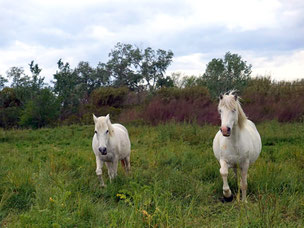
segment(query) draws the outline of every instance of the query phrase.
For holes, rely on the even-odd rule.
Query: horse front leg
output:
[[[103,163],[99,157],[100,156],[96,156],[96,173],[98,177],[101,187],[105,187],[105,186],[102,176],[102,171]]]
[[[228,184],[228,164],[222,159],[220,159],[220,164],[221,168],[220,169],[220,173],[222,177],[223,181],[223,191],[224,199],[227,203],[228,202],[232,201],[233,197],[233,196],[231,192],[230,188]]]
[[[117,170],[118,162],[119,161],[115,160],[112,162],[108,162],[106,163],[108,170],[108,174],[110,181],[110,182],[114,179],[117,174]]]
[[[249,161],[247,161],[242,165],[241,170],[241,184],[242,196],[242,200],[243,202],[247,202],[247,196],[246,198],[247,188],[247,175],[249,167]]]

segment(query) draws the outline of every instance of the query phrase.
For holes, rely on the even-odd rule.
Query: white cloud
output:
[[[104,41],[102,42],[115,38],[115,33],[114,33],[110,31],[105,27],[104,26],[92,25],[94,26],[90,26],[86,29],[85,33],[88,34],[87,36],[94,39],[100,41]]]
[[[251,52],[251,53],[239,51],[240,52],[232,52],[241,54],[243,60],[247,61],[248,64],[252,64],[252,76],[271,76],[272,79],[279,80],[283,80],[290,81],[302,78],[304,78],[304,50],[299,50],[294,52],[277,54],[270,58],[268,57],[261,56]],[[180,72],[188,76],[193,75],[197,76],[202,75],[205,71],[206,65],[213,59],[208,56],[196,53],[191,55],[176,57],[172,64],[169,68],[167,74],[170,74],[174,72]],[[214,52],[213,56],[217,56],[218,54]]]
[[[206,68],[206,63],[207,65],[208,61],[204,55],[200,53],[195,53],[190,55],[184,56],[175,57],[172,64],[168,69],[167,74],[170,74],[174,72],[180,72],[188,76],[195,75],[197,76],[203,74]]]
[[[85,61],[86,56],[84,55],[86,48],[85,46],[80,46],[76,49],[72,47],[64,48],[50,48],[39,45],[31,45],[24,43],[20,41],[16,41],[13,45],[5,49],[0,49],[0,59],[2,60],[0,63],[0,75],[6,75],[6,71],[11,67],[15,66],[24,68],[26,74],[30,74],[28,65],[33,59],[37,63],[42,70],[41,75],[45,77],[45,82],[49,83],[53,79],[53,75],[56,71],[57,67],[56,63],[61,57],[64,62],[69,62],[71,67],[75,67],[81,61]]]
[[[272,79],[279,80],[286,80],[290,81],[302,78],[304,78],[304,50],[299,50],[289,53],[284,53],[275,55],[271,58],[263,57],[254,57],[254,56],[250,58],[252,65],[253,75],[260,75],[264,76],[266,75],[270,75]]]
[[[107,62],[106,56],[117,42],[136,44],[143,48],[150,46],[155,49],[160,48],[166,50],[170,49],[176,54],[172,64],[167,72],[178,71],[183,72],[188,75],[203,73],[208,62],[213,58],[222,58],[226,51],[241,54],[247,61],[253,65],[253,73],[264,75],[270,73],[273,78],[291,80],[297,78],[304,78],[302,65],[304,44],[301,38],[303,33],[304,5],[303,0],[253,0],[249,1],[237,0],[217,0],[203,1],[199,0],[183,1],[164,0],[147,1],[135,0],[127,1],[117,0],[113,1],[105,0],[74,1],[48,0],[0,1],[0,27],[2,32],[0,39],[0,74],[5,75],[5,71],[11,66],[21,66],[27,69],[30,61],[35,60],[43,70],[42,75],[48,75],[49,81],[57,68],[56,64],[59,58],[69,62],[73,68],[79,61],[89,61],[94,65],[98,61]]]

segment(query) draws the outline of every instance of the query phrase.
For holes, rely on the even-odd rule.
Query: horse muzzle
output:
[[[231,128],[229,127],[221,127],[220,130],[221,131],[223,136],[228,137],[231,135]]]
[[[99,147],[99,149],[98,149],[101,154],[103,155],[107,155],[107,148],[105,147]]]

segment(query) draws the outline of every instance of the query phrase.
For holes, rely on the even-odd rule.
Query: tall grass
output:
[[[50,129],[0,131],[1,155],[0,162],[0,227],[150,227],[301,227],[304,221],[304,178],[303,174],[304,162],[304,124],[281,124],[275,121],[257,125],[262,137],[263,148],[260,158],[249,170],[248,185],[248,205],[235,200],[231,203],[222,204],[219,199],[222,195],[222,182],[219,172],[219,166],[212,152],[212,140],[218,128],[207,125],[169,123],[152,127],[147,125],[127,126],[132,141],[131,166],[131,174],[127,177],[119,165],[118,177],[110,184],[104,168],[104,177],[107,183],[107,188],[100,188],[95,172],[95,158],[91,148],[91,140],[93,133],[93,126],[73,126]],[[229,183],[235,195],[238,191],[238,186],[232,171],[229,175]]]

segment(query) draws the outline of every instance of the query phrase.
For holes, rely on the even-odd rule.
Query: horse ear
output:
[[[109,113],[106,117],[106,122],[108,126],[110,135],[112,136],[114,131],[114,130],[111,123],[110,118],[110,116]]]
[[[110,116],[108,113],[106,117],[106,121],[109,125],[110,123],[111,125]]]
[[[107,121],[110,120],[110,117],[108,113],[106,116],[106,119]]]
[[[95,125],[96,123],[98,118],[93,114],[93,118]]]

